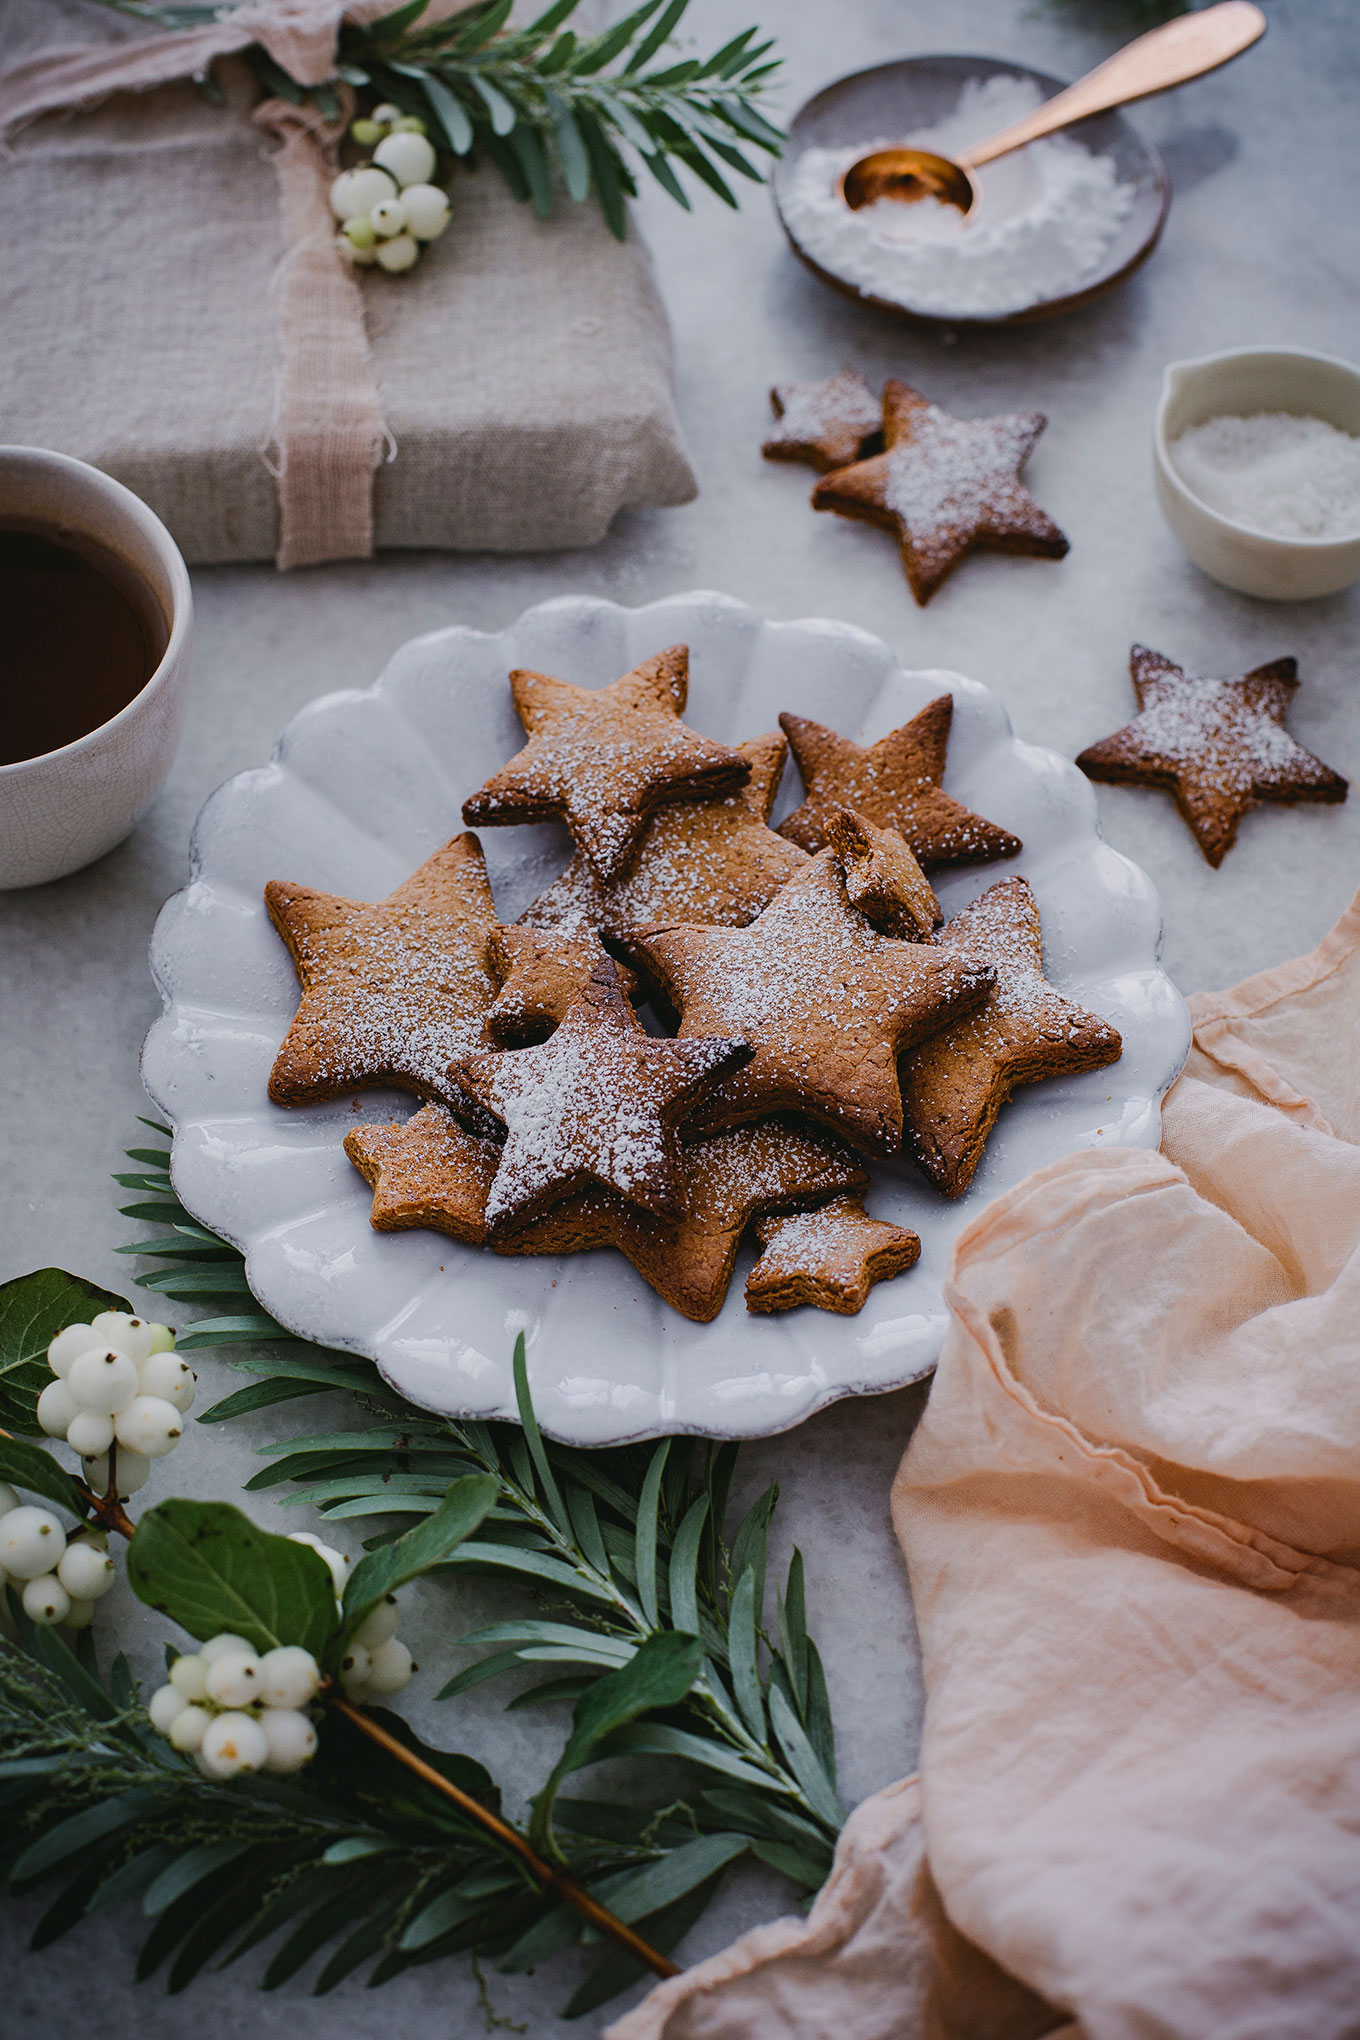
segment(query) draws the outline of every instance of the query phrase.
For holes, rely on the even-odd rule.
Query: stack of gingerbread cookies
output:
[[[906,726],[866,749],[801,716],[739,746],[720,745],[684,724],[688,652],[676,645],[598,690],[519,670],[509,677],[527,744],[464,804],[463,820],[487,827],[560,819],[576,845],[567,868],[510,927],[500,924],[477,837],[459,834],[382,903],[355,902],[278,880],[265,890],[269,911],[297,966],[302,998],[270,1077],[270,1097],[285,1107],[395,1084],[425,1101],[406,1123],[355,1128],[345,1150],[373,1189],[372,1222],[380,1230],[430,1226],[471,1247],[524,1256],[616,1248],[677,1311],[704,1322],[720,1311],[748,1225],[762,1248],[745,1287],[749,1310],[860,1309],[874,1283],[908,1269],[920,1253],[915,1234],[865,1211],[870,1161],[911,1157],[947,1196],[968,1187],[1000,1108],[1016,1084],[1096,1068],[1120,1055],[1118,1033],[1045,983],[1038,907],[1023,877],[1002,878],[944,926],[928,872],[1015,856],[1021,842],[943,792],[952,698],[937,696]],[[776,831],[768,825],[788,745],[806,796]],[[645,1030],[635,1008],[646,1002],[665,1033]]]

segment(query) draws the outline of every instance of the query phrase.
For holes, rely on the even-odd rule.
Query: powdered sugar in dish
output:
[[[1135,188],[1120,181],[1113,157],[1091,154],[1066,135],[1044,138],[973,173],[978,201],[969,219],[945,202],[927,199],[908,206],[886,198],[855,212],[840,195],[840,179],[853,162],[877,149],[909,144],[948,157],[1034,111],[1044,98],[1035,84],[1000,75],[968,82],[953,113],[929,129],[830,148],[808,148],[798,157],[780,199],[784,222],[802,250],[819,265],[875,298],[938,317],[1001,317],[1070,294],[1092,279],[1134,203]]]
[[[1210,509],[1240,525],[1270,536],[1317,540],[1335,540],[1360,534],[1360,440],[1317,417],[1264,412],[1248,415],[1221,415],[1184,430],[1169,446],[1170,458],[1182,482]]]

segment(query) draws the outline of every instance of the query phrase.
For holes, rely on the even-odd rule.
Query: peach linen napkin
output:
[[[806,1920],[778,1920],[653,1993],[611,2029],[611,2040],[1073,2040],[1340,2040],[1360,2027],[1360,895],[1314,954],[1191,1002],[1195,1041],[1186,1072],[1166,1101],[1162,1152],[1084,1151],[1051,1165],[987,1207],[957,1241],[948,1293],[953,1318],[928,1404],[894,1484],[893,1515],[910,1573],[928,1689],[920,1776],[871,1797],[847,1823],[831,1877]]]

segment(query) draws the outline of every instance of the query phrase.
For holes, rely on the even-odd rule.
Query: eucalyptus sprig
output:
[[[627,235],[626,199],[638,190],[633,166],[640,164],[675,201],[688,208],[691,201],[676,171],[682,167],[731,207],[738,203],[725,171],[759,183],[764,180],[749,151],[779,156],[785,137],[764,111],[779,62],[754,26],[732,37],[709,57],[679,57],[671,47],[690,0],[647,0],[599,35],[584,36],[567,26],[581,0],[558,0],[523,28],[509,26],[513,0],[483,0],[447,18],[425,22],[428,0],[412,0],[379,20],[341,28],[337,79],[427,122],[431,138],[464,162],[492,162],[516,196],[548,217],[559,185],[578,203],[595,194],[616,237]],[[332,119],[340,112],[334,85],[300,87],[259,47],[248,53],[265,89],[298,103],[310,97]],[[149,0],[105,0],[123,12],[175,29],[215,19],[218,7],[156,6]]]

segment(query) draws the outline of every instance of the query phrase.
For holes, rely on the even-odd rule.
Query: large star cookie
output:
[[[630,862],[649,817],[663,802],[718,797],[745,783],[750,765],[736,750],[704,737],[679,720],[688,695],[688,650],[678,645],[647,660],[604,689],[590,690],[523,669],[509,675],[515,705],[530,741],[463,804],[463,819],[469,823],[496,825],[562,819],[600,877],[617,878]]]
[[[840,1190],[863,1188],[867,1173],[839,1143],[791,1120],[771,1119],[682,1144],[680,1151],[689,1210],[676,1222],[653,1221],[609,1192],[589,1192],[556,1206],[525,1232],[494,1243],[506,1254],[570,1253],[608,1245],[623,1253],[664,1300],[688,1318],[705,1323],[716,1316],[725,1298],[744,1228],[754,1214],[774,1210],[789,1211]]]
[[[898,536],[905,571],[917,603],[924,605],[966,554],[981,549],[1061,559],[1069,549],[1068,540],[1020,482],[1019,472],[1047,422],[1040,413],[1010,414],[975,420],[956,419],[903,382],[890,380],[883,393],[884,452],[825,476],[813,489],[812,507],[879,524]]]
[[[915,1232],[869,1216],[859,1196],[842,1196],[817,1209],[793,1216],[763,1219],[756,1224],[763,1251],[747,1278],[745,1295],[749,1312],[770,1314],[806,1304],[842,1314],[856,1314],[863,1306],[873,1285],[908,1269],[919,1258],[921,1243]]]
[[[752,920],[806,861],[805,852],[766,826],[786,757],[785,741],[775,732],[735,747],[750,766],[750,779],[738,792],[715,800],[679,804],[662,809],[648,821],[631,868],[619,879],[603,881],[580,853],[520,918],[521,926],[572,933],[599,931],[625,943],[635,926],[679,919],[741,926]]]
[[[776,384],[770,395],[777,422],[761,448],[766,458],[806,462],[824,472],[842,468],[860,459],[868,444],[882,437],[882,407],[858,373],[849,366],[821,382]]]
[[[449,1070],[456,1097],[489,1110],[508,1133],[486,1208],[488,1226],[525,1220],[588,1184],[601,1185],[651,1213],[680,1216],[686,1206],[675,1128],[702,1096],[749,1058],[750,1051],[739,1038],[659,1039],[646,1034],[633,1014],[612,961],[605,960],[593,973],[583,993],[545,1043],[515,1050],[465,1056]]]
[[[995,884],[945,925],[938,937],[939,946],[991,964],[996,981],[984,1004],[971,1016],[945,1029],[903,1061],[901,1077],[906,1126],[917,1160],[936,1185],[952,1197],[961,1194],[970,1184],[1001,1108],[1017,1085],[1093,1070],[1120,1058],[1122,1041],[1116,1029],[1061,994],[1044,980],[1041,920],[1032,889],[1024,878],[1014,877]]]
[[[926,872],[948,865],[989,861],[1017,854],[1023,846],[1019,838],[969,810],[942,789],[953,706],[952,696],[945,694],[933,698],[910,722],[865,748],[820,723],[787,713],[780,717],[805,787],[805,800],[780,825],[780,832],[812,853],[828,844],[831,813],[843,807],[856,811],[878,826],[901,834]]]
[[[1135,643],[1129,659],[1140,712],[1132,723],[1083,751],[1075,762],[1094,780],[1153,785],[1170,790],[1211,866],[1218,867],[1234,841],[1242,815],[1259,802],[1343,802],[1348,782],[1297,743],[1284,728],[1284,716],[1297,684],[1297,661],[1289,656],[1228,679],[1194,676],[1156,652]]]
[[[577,932],[518,926],[496,928],[490,940],[491,958],[501,978],[500,990],[486,1017],[485,1034],[499,1047],[519,1046],[546,1039],[584,990],[594,970],[607,958],[597,936],[587,927]],[[617,965],[624,990],[631,997],[636,989],[636,975],[624,965]]]
[[[291,953],[302,986],[300,1002],[272,1070],[268,1093],[277,1105],[301,1105],[370,1086],[395,1085],[434,1097],[448,1096],[446,1073],[452,1059],[481,1044],[484,1018],[496,993],[488,946],[497,918],[478,839],[464,833],[433,855],[387,899],[375,904],[353,901],[297,884],[271,880],[264,891],[269,913]]]
[[[993,979],[990,965],[928,945],[885,938],[849,901],[836,852],[828,849],[791,880],[752,925],[739,929],[683,925],[657,926],[638,932],[638,947],[681,1019],[679,1038],[729,1036],[749,1042],[752,1059],[720,1083],[694,1115],[697,1127],[717,1128],[785,1109],[806,1111],[869,1152],[893,1155],[902,1145],[902,1108],[897,1076],[897,1055],[981,1003]]]

